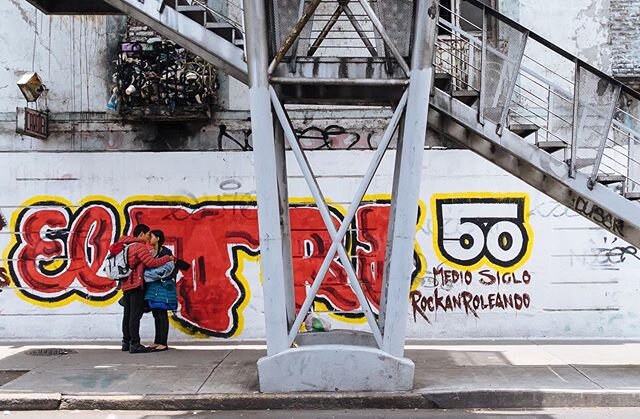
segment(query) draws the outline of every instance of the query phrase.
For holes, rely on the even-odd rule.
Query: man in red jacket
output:
[[[156,268],[174,260],[174,256],[166,256],[158,258],[154,258],[151,253],[151,248],[148,243],[150,239],[150,228],[143,224],[138,224],[133,231],[133,237],[127,236],[122,237],[115,246],[128,245],[128,264],[132,272],[129,277],[121,282],[121,288],[123,292],[123,300],[124,312],[122,324],[123,339],[122,344],[122,351],[128,351],[132,353],[144,353],[150,350],[141,344],[139,332],[141,319],[144,312],[144,286],[143,273],[145,268]]]

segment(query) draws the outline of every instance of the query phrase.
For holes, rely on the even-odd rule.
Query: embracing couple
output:
[[[164,246],[164,233],[159,230],[152,230],[144,224],[138,224],[133,231],[133,236],[124,236],[116,244],[112,245],[111,253],[115,255],[119,247],[127,246],[127,262],[132,272],[128,277],[121,281],[121,288],[123,292],[122,303],[124,310],[122,325],[122,351],[127,351],[131,353],[143,353],[168,350],[167,344],[169,323],[167,310],[177,310],[177,298],[175,281],[178,269],[185,270],[190,268],[189,264],[174,257],[170,249]],[[154,344],[146,347],[140,343],[140,322],[146,307],[151,309],[155,323],[155,337]]]

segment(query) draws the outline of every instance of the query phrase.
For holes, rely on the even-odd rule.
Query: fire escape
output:
[[[435,0],[172,0],[95,0],[77,1],[27,0],[47,14],[127,14],[202,57],[250,87],[251,122],[254,148],[268,355],[257,362],[262,392],[319,390],[404,390],[412,388],[414,364],[403,355],[424,144],[427,128],[459,143],[626,241],[640,247],[640,212],[633,200],[640,199],[640,95],[629,88],[477,0],[467,0],[468,15]],[[323,192],[291,125],[286,108],[296,104],[388,106],[395,111],[342,222],[337,226],[331,216]],[[391,141],[398,132],[393,181],[392,202],[380,308],[371,307],[345,248],[344,237]],[[285,146],[298,163],[333,241],[301,307],[295,305],[292,272]],[[315,334],[298,332],[333,261],[337,259],[344,266],[369,328],[369,332],[335,331]]]

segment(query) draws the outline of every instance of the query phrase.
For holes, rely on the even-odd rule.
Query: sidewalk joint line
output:
[[[208,375],[203,382],[196,391],[195,395],[199,394],[200,391],[212,375],[214,372],[219,366],[233,351],[233,349],[228,351],[220,361],[213,367],[211,372]]]
[[[579,369],[573,364],[567,364],[575,370],[581,375],[594,384],[601,389],[604,390],[604,387],[603,387],[594,381],[587,375]]]

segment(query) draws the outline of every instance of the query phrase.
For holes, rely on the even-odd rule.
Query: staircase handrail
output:
[[[536,41],[583,68],[606,80],[615,85],[620,85],[623,91],[637,99],[640,100],[640,93],[611,76],[591,65],[538,34],[534,32],[517,22],[478,0],[464,0],[467,2],[485,10],[488,14],[492,15],[508,25],[520,31],[528,31],[528,37]]]
[[[200,6],[208,12],[212,14],[218,18],[223,20],[232,26],[244,35],[245,33],[244,28],[242,24],[237,22],[221,13],[209,7],[207,3],[200,0],[186,0],[193,5],[194,3],[199,6]]]

